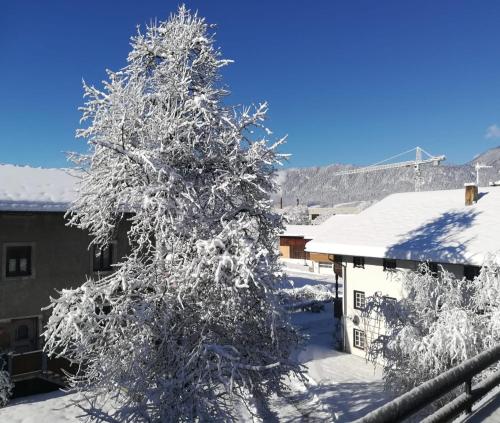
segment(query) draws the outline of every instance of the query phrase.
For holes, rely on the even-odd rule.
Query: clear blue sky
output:
[[[206,1],[186,1],[188,6],[218,25],[217,38],[225,56],[236,61],[225,72],[226,81],[233,90],[233,103],[249,103],[268,100],[270,107],[270,126],[277,135],[289,134],[286,151],[294,154],[288,166],[311,166],[342,162],[369,164],[418,145],[435,154],[446,154],[451,162],[465,162],[481,151],[500,144],[499,138],[485,136],[488,127],[500,123],[500,1],[331,1],[261,1]],[[56,1],[21,0],[2,2],[0,16],[0,162],[49,166],[65,166],[63,151],[83,149],[83,142],[73,139],[80,115],[76,108],[82,104],[81,79],[98,85],[104,77],[106,68],[116,70],[123,66],[136,25],[146,23],[152,18],[165,18],[177,8],[178,1],[120,0]],[[500,136],[499,127],[493,135]]]

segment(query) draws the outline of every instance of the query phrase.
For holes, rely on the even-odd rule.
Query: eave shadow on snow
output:
[[[410,232],[404,234],[400,234],[401,241],[388,248],[386,252],[386,257],[393,258],[415,260],[430,260],[438,262],[446,262],[455,263],[464,261],[464,254],[467,248],[467,245],[473,238],[458,241],[457,235],[466,229],[471,227],[479,214],[476,210],[472,210],[448,212],[444,213],[439,217],[421,226]]]

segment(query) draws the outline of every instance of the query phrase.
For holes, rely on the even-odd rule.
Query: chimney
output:
[[[477,184],[473,183],[466,183],[465,185],[464,183],[465,189],[465,205],[468,206],[473,204],[477,202],[478,198],[478,188]]]

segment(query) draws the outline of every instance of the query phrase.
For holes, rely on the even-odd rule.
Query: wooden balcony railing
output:
[[[487,368],[500,361],[500,344],[487,350],[413,389],[370,413],[355,422],[360,423],[374,423],[399,422],[413,415],[462,384],[464,384],[464,393],[442,407],[421,421],[427,423],[446,422],[464,412],[471,413],[472,405],[495,387],[500,384],[500,370],[494,373],[472,387],[472,378]]]
[[[76,367],[67,360],[63,358],[48,358],[46,354],[41,350],[36,350],[24,353],[11,353],[7,354],[7,368],[13,382],[36,378],[40,377],[60,384],[64,382],[65,372],[72,372],[76,371]]]

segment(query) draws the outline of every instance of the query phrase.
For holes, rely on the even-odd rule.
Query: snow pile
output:
[[[75,171],[67,169],[53,169],[35,168],[27,166],[19,166],[4,164],[0,166],[0,211],[66,211],[69,205],[75,198],[76,185],[78,181],[78,177]]]

